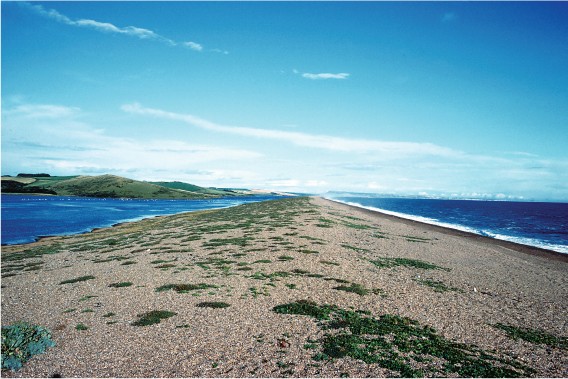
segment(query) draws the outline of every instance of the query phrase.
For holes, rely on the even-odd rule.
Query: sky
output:
[[[265,189],[313,193],[340,191],[417,196],[568,201],[568,2],[24,2],[1,1],[2,175],[45,172],[54,175],[89,175],[112,174],[140,180],[182,181],[204,186]]]

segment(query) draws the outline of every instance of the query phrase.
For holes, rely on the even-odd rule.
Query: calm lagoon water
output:
[[[271,195],[223,198],[200,200],[162,200],[89,198],[49,196],[1,195],[1,244],[16,244],[33,242],[41,236],[69,235],[88,232],[96,228],[108,227],[118,223],[138,220],[159,215],[170,215],[185,212],[229,207],[247,203],[276,199],[283,197]]]
[[[327,198],[356,206],[423,222],[433,224],[518,243],[547,249],[568,254],[568,203],[488,201],[424,199],[360,197],[351,196],[347,197],[337,196]]]

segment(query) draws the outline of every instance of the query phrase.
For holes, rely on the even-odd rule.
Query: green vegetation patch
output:
[[[236,237],[236,238],[214,239],[209,240],[208,242],[204,242],[202,246],[205,247],[216,247],[229,245],[246,246],[250,243],[248,242],[255,239],[251,237]]]
[[[380,268],[392,268],[398,266],[402,266],[411,268],[428,269],[441,270],[450,271],[449,269],[426,262],[419,260],[404,258],[379,258],[375,260],[370,260],[371,263]]]
[[[278,257],[278,260],[281,261],[289,261],[294,259],[294,257],[285,255],[282,255]]]
[[[139,319],[130,325],[137,326],[146,326],[160,323],[162,319],[166,319],[175,316],[177,313],[169,311],[159,310],[151,311],[137,315]]]
[[[417,283],[433,288],[434,292],[439,292],[456,291],[461,292],[461,290],[457,288],[452,287],[448,287],[446,284],[441,281],[439,281],[431,279],[426,279],[414,278],[413,281],[414,279]]]
[[[215,285],[203,283],[197,284],[167,284],[156,288],[155,291],[158,292],[166,291],[170,290],[174,290],[179,293],[186,293],[190,291],[198,290],[202,290],[210,288],[219,288]]]
[[[495,327],[502,330],[510,337],[516,340],[521,339],[534,344],[545,344],[552,347],[556,347],[564,349],[568,349],[568,337],[559,337],[552,335],[540,330],[527,328],[521,328],[509,325],[498,323],[493,325]]]
[[[304,249],[300,250],[301,253],[306,254],[319,254],[319,252],[314,250],[307,249]]]
[[[419,242],[424,243],[432,240],[429,238],[425,238],[413,236],[401,236],[404,238],[409,242]]]
[[[215,301],[217,302],[203,302],[196,304],[197,307],[208,308],[226,308],[230,306],[231,305],[225,302],[221,302]]]
[[[334,287],[333,289],[339,290],[347,292],[355,293],[361,296],[367,295],[370,291],[363,286],[359,284],[352,283],[350,286],[346,286],[342,285],[343,286]]]
[[[340,264],[336,262],[327,260],[320,260],[320,263],[328,265],[340,266]]]
[[[81,323],[77,324],[75,328],[76,330],[81,331],[87,330],[89,329],[88,326],[85,325]]]
[[[324,305],[325,306],[319,306],[314,302],[307,300],[298,300],[298,301],[291,303],[276,306],[272,309],[276,313],[285,314],[304,315],[313,317],[319,320],[329,320],[331,312],[337,307]]]
[[[90,275],[88,276],[84,276],[72,279],[62,281],[58,284],[67,284],[80,282],[90,280],[95,278],[96,277]]]
[[[320,305],[307,301],[300,301],[293,303],[279,305],[273,308],[275,313],[305,315],[321,320],[318,324],[326,333],[319,341],[310,340],[309,348],[317,351],[312,359],[318,361],[349,357],[360,360],[368,364],[376,364],[391,371],[388,376],[416,377],[445,376],[482,377],[525,377],[535,373],[534,370],[511,358],[502,358],[480,349],[475,346],[451,341],[438,334],[432,327],[422,326],[415,320],[395,315],[386,314],[376,318],[371,316],[369,312],[357,310],[345,310],[332,305]]]
[[[19,370],[25,362],[35,355],[43,353],[47,348],[55,346],[55,342],[51,338],[51,332],[46,328],[24,322],[19,322],[12,325],[2,327],[1,332],[1,370],[8,369],[14,371]]]
[[[109,287],[118,288],[133,286],[131,285],[134,283],[130,282],[119,282],[117,283],[113,283],[108,285]]]

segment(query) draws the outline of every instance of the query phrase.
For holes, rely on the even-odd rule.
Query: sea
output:
[[[5,195],[1,194],[1,232],[0,241],[2,245],[20,244],[31,243],[45,236],[55,236],[85,233],[97,228],[109,227],[119,223],[135,221],[151,217],[203,210],[224,208],[249,203],[277,199],[283,197],[274,195],[261,195],[219,198],[200,200],[168,200],[122,199],[78,197],[48,196]]]
[[[390,198],[367,196],[334,196],[324,196],[329,199],[347,204],[404,218],[450,228],[517,243],[546,249],[568,254],[568,203],[495,201],[475,200],[452,200],[434,199]]]

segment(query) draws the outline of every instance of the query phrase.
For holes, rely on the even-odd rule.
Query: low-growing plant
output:
[[[557,347],[565,349],[568,349],[568,337],[558,337],[537,329],[523,328],[498,323],[493,325],[495,327],[502,330],[510,337],[516,340],[521,339],[531,343],[540,344],[545,344],[553,347]]]
[[[343,291],[348,292],[355,293],[361,296],[367,295],[370,291],[360,284],[353,283],[349,286],[339,286],[332,288],[334,289]]]
[[[340,266],[340,264],[336,262],[327,260],[320,260],[320,263],[328,265]]]
[[[278,260],[281,261],[289,261],[294,259],[294,257],[285,255],[282,255],[278,257]]]
[[[172,289],[179,293],[185,293],[189,291],[197,290],[201,290],[211,288],[218,288],[217,286],[209,284],[203,283],[197,284],[167,284],[156,288],[155,291],[158,292],[167,291]]]
[[[67,284],[79,282],[90,280],[96,278],[94,276],[88,275],[89,276],[84,276],[72,279],[62,281],[58,284]]]
[[[1,332],[1,366],[2,370],[7,369],[14,371],[20,370],[24,363],[34,355],[43,353],[47,348],[55,346],[55,342],[51,338],[51,332],[46,328],[24,322],[19,322],[12,325],[2,327]]]
[[[418,283],[432,288],[436,292],[458,291],[461,291],[457,288],[451,287],[446,286],[442,281],[439,281],[431,279],[424,279],[416,278],[412,280],[414,280]]]
[[[230,306],[231,305],[225,302],[202,302],[195,305],[198,307],[207,308],[226,308]]]
[[[307,315],[319,320],[318,325],[326,334],[318,341],[309,340],[308,348],[317,350],[312,358],[316,361],[323,361],[349,357],[360,360],[368,364],[376,364],[391,371],[393,376],[411,377],[452,376],[451,374],[468,377],[524,377],[536,373],[533,369],[510,357],[501,358],[499,355],[485,351],[473,345],[451,341],[438,334],[434,328],[420,325],[417,321],[396,315],[386,314],[376,318],[367,311],[341,309],[332,305],[321,305],[308,301],[298,301],[293,303],[279,305],[273,308],[275,313],[288,314]]]
[[[88,300],[92,298],[99,297],[95,295],[86,295],[82,297],[78,300],[80,301],[84,301]]]
[[[378,258],[374,260],[369,261],[379,268],[390,268],[398,266],[402,266],[412,268],[441,270],[450,271],[449,269],[426,262],[419,260],[412,259],[406,258],[389,258],[386,257],[382,258]]]
[[[159,310],[151,311],[137,315],[139,319],[130,325],[137,326],[146,326],[155,324],[160,323],[162,319],[166,319],[172,317],[178,313],[169,311]]]
[[[130,282],[117,282],[119,283],[114,283],[107,285],[110,287],[117,288],[128,287],[132,285],[134,283]]]
[[[89,327],[81,323],[80,323],[78,324],[77,324],[75,329],[81,331],[87,330],[88,328]]]

